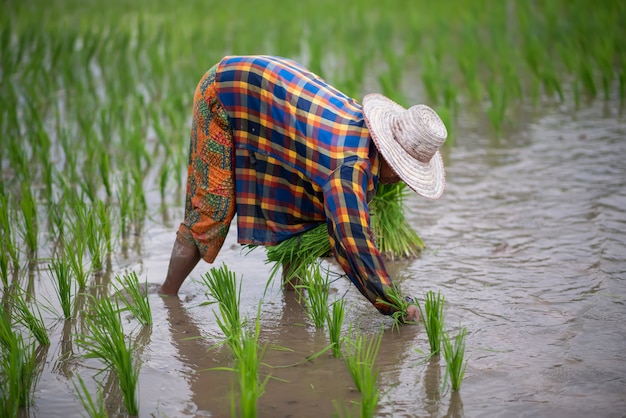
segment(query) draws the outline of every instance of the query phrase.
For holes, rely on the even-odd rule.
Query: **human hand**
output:
[[[406,309],[406,313],[405,322],[420,322],[421,319],[420,314],[419,307],[413,304],[409,304]]]

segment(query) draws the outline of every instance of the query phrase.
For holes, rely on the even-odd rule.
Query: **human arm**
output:
[[[419,320],[419,311],[407,303],[400,304],[393,294],[397,291],[385,267],[383,259],[375,243],[373,233],[370,226],[370,217],[367,201],[368,177],[369,169],[366,161],[357,160],[343,165],[333,172],[324,188],[325,209],[330,236],[331,246],[337,260],[352,282],[363,295],[383,314],[391,315],[400,310],[404,321]]]

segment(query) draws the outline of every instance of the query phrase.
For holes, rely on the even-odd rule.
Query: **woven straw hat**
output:
[[[383,157],[399,177],[412,189],[421,196],[430,199],[438,199],[443,193],[445,186],[445,174],[442,157],[439,150],[447,138],[447,129],[435,111],[426,105],[416,105],[406,109],[381,94],[368,94],[363,99],[362,105],[365,121],[368,127],[372,138]]]

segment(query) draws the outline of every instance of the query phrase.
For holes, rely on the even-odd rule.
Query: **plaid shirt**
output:
[[[217,95],[229,118],[233,129],[237,210],[238,240],[242,244],[272,245],[323,223],[327,223],[332,250],[339,263],[360,292],[385,315],[395,311],[380,302],[387,299],[383,290],[392,283],[380,253],[375,244],[370,226],[368,203],[374,195],[378,180],[379,161],[378,152],[370,138],[360,105],[296,62],[284,58],[267,56],[230,56],[218,63],[216,82]]]

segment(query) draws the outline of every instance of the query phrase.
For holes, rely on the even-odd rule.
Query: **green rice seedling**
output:
[[[23,217],[22,231],[24,236],[24,240],[31,254],[36,253],[38,244],[38,232],[37,209],[37,204],[29,186],[25,182],[22,185],[22,197],[20,206],[22,211]]]
[[[225,335],[226,341],[233,351],[237,350],[240,344],[244,323],[240,316],[239,308],[240,302],[241,286],[237,287],[235,272],[231,272],[225,264],[218,268],[213,268],[208,272],[201,276],[202,281],[207,288],[209,296],[216,301],[205,302],[208,304],[218,303],[219,315],[215,313],[217,324]]]
[[[14,331],[11,326],[9,313],[3,309],[0,312],[0,416],[12,417],[17,416],[18,408],[27,406],[32,403],[32,397],[39,375],[36,371],[36,362],[34,346],[26,344],[22,336]]]
[[[436,295],[433,290],[426,292],[424,304],[424,309],[418,302],[418,305],[426,333],[428,337],[429,341],[431,355],[435,355],[440,353],[441,343],[444,326],[444,312],[445,298],[438,291]]]
[[[57,238],[57,242],[61,242],[61,238],[65,235],[67,218],[66,220],[66,200],[62,197],[57,199],[50,197],[45,202],[47,217],[48,221],[49,235]]]
[[[457,391],[460,389],[465,373],[467,365],[467,360],[464,361],[465,347],[466,328],[462,327],[460,331],[454,339],[454,345],[448,333],[445,333],[443,339],[443,346],[444,356],[446,363],[446,372],[443,385],[444,389],[447,383],[447,379],[449,378],[453,391]]]
[[[464,77],[469,90],[469,96],[474,103],[479,103],[482,99],[482,89],[481,84],[478,79],[477,69],[476,67],[477,61],[473,55],[476,55],[474,50],[471,55],[466,50],[466,55],[460,54],[457,57],[459,68]]]
[[[100,270],[103,266],[104,256],[106,252],[106,240],[98,214],[96,203],[89,206],[85,204],[79,203],[75,209],[77,220],[76,228],[74,236],[76,237],[80,234],[84,234],[86,247],[91,257],[91,266],[94,271]]]
[[[43,200],[47,202],[51,201],[53,198],[54,172],[55,169],[53,164],[48,158],[40,158],[40,164],[42,165],[41,172],[42,181],[45,186],[45,191],[43,196]]]
[[[78,288],[82,290],[86,288],[88,277],[88,273],[84,265],[84,257],[86,246],[85,235],[83,235],[79,225],[75,223],[73,233],[71,238],[62,238],[62,244],[65,252],[65,256],[70,266],[71,271],[75,280],[78,285]]]
[[[29,169],[29,164],[27,158],[28,153],[24,150],[22,145],[17,141],[13,140],[9,142],[8,151],[10,162],[14,170],[16,175],[16,179],[18,179],[24,184],[30,184],[31,180],[31,173]]]
[[[320,225],[299,235],[283,241],[278,245],[266,247],[267,263],[274,262],[275,264],[270,274],[270,279],[268,285],[282,266],[294,266],[288,271],[283,273],[285,281],[290,281],[296,277],[304,277],[307,271],[312,264],[316,263],[319,258],[327,256],[331,250],[328,234],[328,230],[326,224],[320,224]]]
[[[106,149],[102,146],[98,152],[99,156],[98,165],[99,172],[101,177],[103,186],[104,186],[107,197],[110,197],[112,194],[112,190],[110,178],[111,175],[110,172],[111,171],[110,166],[109,155]]]
[[[116,276],[117,285],[113,285],[118,295],[123,295],[122,298],[126,306],[126,310],[130,311],[133,315],[142,325],[147,326],[152,325],[152,316],[147,289],[147,279],[143,287],[143,289],[135,272],[130,272],[132,273],[120,276]]]
[[[73,286],[74,282],[71,275],[72,271],[71,265],[69,259],[63,256],[58,256],[60,257],[53,258],[49,266],[49,271],[53,279],[53,283],[63,312],[63,316],[66,320],[71,318],[72,314],[72,302]]]
[[[378,404],[379,396],[379,392],[377,381],[379,373],[379,369],[375,365],[376,360],[382,339],[382,332],[375,336],[368,336],[358,331],[354,331],[350,329],[348,338],[344,344],[344,354],[343,359],[351,375],[353,381],[357,389],[361,394],[361,417],[372,417]]]
[[[14,337],[14,333],[12,328],[11,323],[10,311],[3,307],[0,310],[0,347],[4,348],[0,353],[2,353],[10,348]]]
[[[131,217],[132,201],[132,197],[128,186],[129,182],[128,177],[128,173],[124,170],[117,186],[117,191],[116,195],[119,207],[119,215],[117,218],[119,225],[120,234],[123,240],[125,239],[128,233],[127,229],[127,225]]]
[[[327,323],[329,336],[333,357],[337,358],[341,356],[343,339],[341,334],[345,313],[345,300],[341,298],[334,301],[331,306],[331,314],[327,316]]]
[[[263,359],[267,345],[259,342],[260,326],[260,303],[254,330],[247,329],[242,333],[239,347],[235,350],[236,364],[236,369],[239,385],[239,405],[241,417],[256,417],[258,400],[263,395],[266,384],[270,377],[269,375],[262,380],[259,369]]]
[[[624,71],[623,66],[618,75],[618,85],[620,104],[620,109],[623,108],[625,99],[626,99],[626,71]]]
[[[505,88],[495,82],[491,82],[488,87],[487,90],[490,100],[491,105],[487,110],[487,114],[491,122],[491,123],[497,134],[501,134],[502,124],[505,118],[505,114],[507,103],[507,93]]]
[[[99,229],[104,241],[103,247],[106,249],[106,254],[110,254],[112,251],[112,229],[110,211],[107,205],[101,200],[96,200],[94,203],[94,207],[95,217],[97,221]]]
[[[40,345],[45,346],[49,345],[50,341],[45,323],[37,304],[29,304],[26,300],[26,296],[24,292],[20,290],[16,290],[11,296],[12,305],[14,309],[13,316],[14,320],[29,329]]]
[[[386,305],[395,309],[395,311],[391,316],[394,321],[393,328],[399,330],[400,325],[406,322],[405,319],[407,315],[408,308],[411,302],[395,285],[393,285],[385,289],[386,298],[390,301],[383,301],[382,303]]]
[[[11,225],[13,225],[10,206],[10,201],[7,195],[0,194],[0,237],[2,240],[1,244],[3,252],[8,259],[12,262],[13,269],[16,270],[19,268],[19,248],[15,243],[13,237],[13,230]]]
[[[329,315],[328,310],[328,301],[330,289],[328,270],[324,276],[320,271],[320,266],[317,262],[312,269],[307,270],[304,277],[303,284],[295,287],[300,291],[305,290],[306,292],[305,302],[308,315],[313,322],[316,328],[323,329]]]
[[[108,369],[114,370],[118,378],[126,409],[130,415],[138,415],[138,401],[136,395],[136,390],[139,374],[139,365],[133,361],[133,346],[130,340],[126,339],[123,329],[121,315],[121,309],[117,302],[113,302],[110,297],[103,297],[99,299],[91,296],[90,311],[86,316],[86,327],[91,334],[82,334],[77,339],[77,344],[87,352],[83,355],[87,358],[96,358],[102,361]]]
[[[0,280],[3,286],[4,292],[8,291],[9,283],[9,258],[8,254],[4,249],[4,245],[0,245]]]
[[[105,406],[102,389],[98,386],[96,399],[93,398],[80,375],[77,376],[78,382],[78,386],[75,381],[73,384],[74,388],[85,411],[90,418],[108,418],[108,413]]]
[[[160,195],[162,202],[165,198],[165,195],[169,178],[171,173],[170,172],[169,164],[165,163],[161,166],[161,168],[159,176],[159,187]]]
[[[145,196],[145,190],[143,185],[144,173],[138,166],[134,166],[131,169],[132,184],[131,189],[131,201],[132,203],[131,218],[135,224],[140,224],[144,219],[147,207]]]
[[[333,404],[335,411],[332,416],[334,418],[349,418],[361,415],[359,409],[360,405],[356,402],[342,403],[333,399]]]
[[[21,407],[26,407],[32,404],[34,391],[39,375],[36,371],[36,367],[35,350],[33,345],[27,345],[20,334],[14,334],[10,347],[0,355],[0,360],[2,363],[0,367],[3,376],[0,380],[0,412],[5,416],[17,416],[17,410]]]
[[[597,95],[597,88],[595,79],[593,74],[593,70],[589,62],[583,59],[584,60],[580,60],[580,67],[578,71],[580,79],[587,95],[591,98],[595,98]]]

